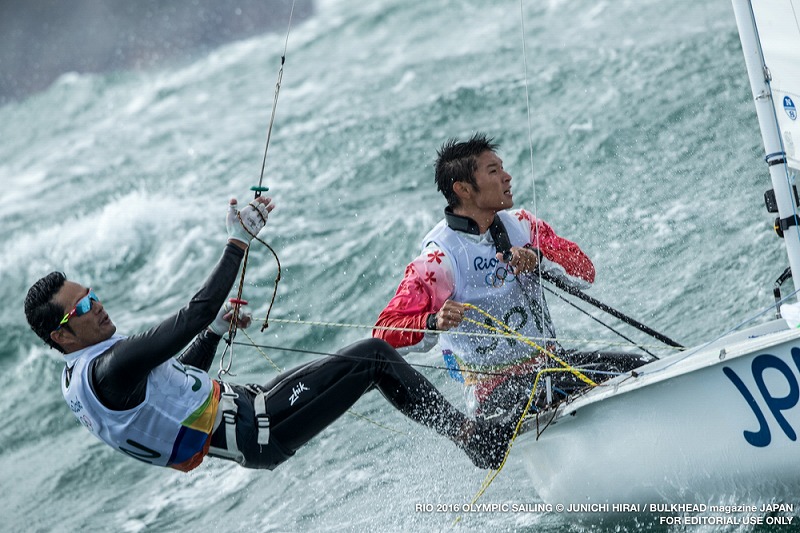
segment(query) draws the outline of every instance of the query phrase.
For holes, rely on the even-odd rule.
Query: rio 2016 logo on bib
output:
[[[791,120],[795,120],[797,117],[797,111],[794,103],[789,96],[784,96],[783,101],[783,106],[785,111]]]

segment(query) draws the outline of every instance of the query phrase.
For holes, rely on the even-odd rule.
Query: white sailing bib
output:
[[[126,337],[115,334],[111,339],[65,356],[67,363],[62,374],[62,394],[76,418],[93,434],[113,448],[142,461],[159,466],[180,466],[202,451],[212,429],[216,400],[212,381],[206,372],[183,364],[172,358],[152,370],[148,376],[145,401],[132,409],[123,411],[111,410],[102,405],[93,392],[88,375],[89,363]]]
[[[496,250],[488,231],[476,242],[462,237],[443,222],[436,226],[425,238],[423,245],[433,242],[442,249],[452,262],[454,278],[454,291],[451,300],[473,304],[523,336],[534,338],[537,344],[542,345],[541,337],[555,338],[555,332],[536,275],[515,276],[510,272],[502,279],[505,266],[495,258]],[[529,358],[533,355],[531,346],[517,340],[465,335],[460,333],[493,333],[490,329],[464,320],[459,327],[440,334],[439,342],[444,352],[450,351],[470,366],[505,365]],[[498,213],[505,227],[512,245],[521,247],[529,243],[530,235],[513,215],[504,211]],[[486,325],[501,329],[497,323],[472,309],[464,315]]]

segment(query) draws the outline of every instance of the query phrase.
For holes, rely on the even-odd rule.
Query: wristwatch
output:
[[[435,313],[431,313],[427,315],[426,324],[426,329],[431,330],[437,330],[437,322],[436,315]]]

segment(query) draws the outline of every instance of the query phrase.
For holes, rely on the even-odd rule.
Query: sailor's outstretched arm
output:
[[[218,311],[225,301],[236,278],[243,255],[242,249],[234,244],[228,244],[222,257],[204,285],[183,308],[153,328],[119,342],[93,362],[92,374],[94,387],[98,397],[107,407],[116,409],[131,408],[143,400],[147,377],[154,368],[176,355],[213,321]],[[197,346],[197,354],[192,356],[194,363],[204,364],[207,357],[209,368],[213,357],[213,349],[219,341],[204,333],[201,347]],[[207,352],[211,349],[210,358]]]
[[[143,398],[147,377],[151,370],[175,356],[200,333],[203,338],[197,352],[186,355],[185,363],[210,366],[213,357],[214,339],[204,331],[214,320],[229,294],[238,273],[245,250],[249,243],[248,234],[255,234],[266,224],[267,213],[273,209],[270,198],[260,198],[240,212],[243,222],[253,222],[246,233],[239,227],[229,228],[230,239],[221,258],[204,285],[183,308],[153,328],[115,344],[110,350],[97,358],[93,363],[92,375],[97,395],[106,406],[113,408],[123,408],[138,404]],[[236,202],[232,200],[229,212],[229,221],[236,208]]]

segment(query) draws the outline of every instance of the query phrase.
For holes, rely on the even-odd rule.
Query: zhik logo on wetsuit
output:
[[[300,394],[304,391],[311,390],[302,383],[303,382],[298,382],[298,384],[292,389],[292,393],[290,397],[290,405],[294,405],[299,398]]]

